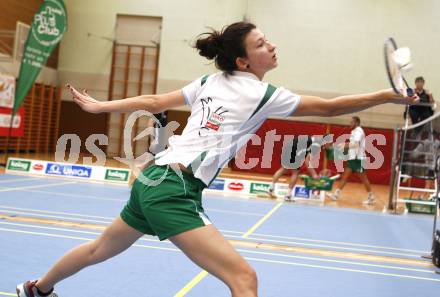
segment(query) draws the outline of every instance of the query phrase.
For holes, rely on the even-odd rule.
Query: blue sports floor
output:
[[[259,278],[259,296],[270,297],[374,296],[379,297],[406,296],[437,297],[440,293],[440,275],[434,273],[434,266],[419,256],[428,252],[431,244],[432,216],[393,215],[357,210],[332,208],[254,199],[246,199],[205,194],[204,199],[205,208],[212,221],[256,270]],[[129,196],[128,187],[107,184],[89,183],[60,179],[39,178],[2,174],[0,178],[0,296],[15,296],[15,284],[28,279],[38,278],[61,256],[72,247],[95,238],[119,213]],[[124,253],[108,261],[86,269],[56,286],[57,291],[60,297],[148,296],[155,297],[181,296],[210,297],[230,296],[225,285],[211,275],[194,280],[202,271],[168,241],[160,242],[155,238],[146,236]]]

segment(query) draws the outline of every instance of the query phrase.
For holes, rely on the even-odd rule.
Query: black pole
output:
[[[388,210],[393,210],[394,208],[393,202],[394,192],[396,177],[396,169],[397,171],[396,165],[398,164],[397,153],[398,140],[399,134],[397,128],[395,128],[394,131],[393,145],[392,154],[391,167],[390,188],[388,206]]]
[[[405,145],[407,134],[408,129],[399,129],[398,132],[401,132],[398,139],[400,140],[400,145],[398,145],[399,149],[400,149],[399,154],[399,158],[397,161],[397,172],[400,172],[402,168],[402,164],[404,157],[404,153]],[[406,105],[404,114],[405,124],[405,128],[409,126],[408,125],[409,105]],[[393,205],[394,213],[397,213],[397,202],[398,204],[397,197],[396,198]],[[398,195],[398,191],[396,191],[396,195]],[[396,182],[400,183],[400,180]]]

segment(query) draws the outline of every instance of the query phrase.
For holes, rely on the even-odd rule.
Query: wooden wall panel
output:
[[[57,127],[57,122],[60,115],[57,107],[60,103],[61,99],[59,88],[40,84],[34,84],[31,90],[25,99],[22,105],[25,109],[24,120],[24,135],[21,137],[14,137],[0,136],[0,157],[5,156],[7,152],[6,148],[8,148],[8,152],[17,154],[40,153],[51,153],[55,151],[55,147],[58,136],[56,135]]]
[[[88,113],[82,110],[77,104],[72,101],[61,101],[61,112],[59,126],[58,138],[64,134],[75,134],[79,136],[81,140],[81,153],[87,153],[85,146],[85,142],[88,137],[93,134],[106,134],[106,113],[96,114]],[[105,146],[100,147],[103,151],[107,150]]]

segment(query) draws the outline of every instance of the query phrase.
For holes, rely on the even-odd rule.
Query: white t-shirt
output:
[[[175,163],[179,163],[192,170],[195,176],[208,185],[212,182],[222,168],[250,138],[253,134],[269,116],[287,117],[295,111],[300,101],[300,96],[282,87],[276,88],[269,84],[261,81],[253,73],[234,71],[233,75],[220,72],[197,79],[182,89],[186,102],[191,108],[191,113],[186,126],[181,135],[170,136],[168,149],[158,154],[155,161],[156,165],[165,165]]]
[[[349,160],[360,159],[364,159],[365,157],[365,134],[363,129],[359,126],[357,127],[351,131],[350,141],[350,145],[355,145],[358,147],[354,148],[349,148],[349,150],[348,154]]]

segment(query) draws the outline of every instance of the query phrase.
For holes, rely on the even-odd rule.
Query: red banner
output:
[[[246,155],[243,162],[247,163],[252,158],[258,159],[258,164],[253,168],[248,170],[239,168],[235,162],[232,163],[232,169],[240,171],[246,171],[269,174],[273,174],[280,166],[282,147],[285,135],[324,135],[327,131],[327,125],[325,124],[273,119],[269,119],[262,125],[256,133],[262,140],[261,145],[253,145],[250,140],[246,148]],[[380,129],[363,127],[366,135],[373,134],[380,134],[384,136],[386,140],[386,145],[374,145],[384,155],[384,162],[380,168],[376,169],[370,169],[366,171],[369,179],[372,183],[379,184],[389,184],[391,166],[393,135],[393,131],[388,129]],[[273,130],[275,129],[277,135],[281,136],[279,140],[274,143],[273,154],[269,168],[262,166],[262,162],[263,148],[266,132]],[[328,132],[334,135],[334,139],[343,134],[351,134],[351,127],[331,124]],[[336,172],[334,161],[328,161],[328,168]],[[358,182],[359,178],[353,173],[349,180]],[[322,169],[323,162],[320,162],[318,171]],[[367,153],[367,158],[372,156]],[[324,159],[323,153],[320,160]]]
[[[21,107],[18,111],[14,117],[14,121],[13,126],[11,133],[11,136],[15,137],[19,137],[23,136],[24,132],[24,116],[25,112],[23,107]],[[8,136],[11,117],[12,109],[10,108],[6,108],[0,107],[0,136]]]

